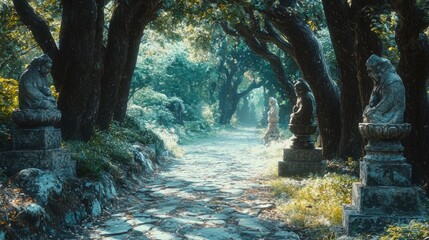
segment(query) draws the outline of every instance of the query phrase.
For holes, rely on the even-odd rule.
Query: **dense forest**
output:
[[[282,228],[297,232],[302,239],[317,239],[334,239],[342,230],[336,230],[346,209],[341,205],[351,203],[352,187],[355,195],[359,186],[353,184],[365,166],[365,146],[369,140],[363,138],[358,128],[374,87],[367,68],[367,59],[373,54],[389,59],[402,81],[405,89],[406,107],[403,121],[411,124],[411,133],[402,140],[406,160],[410,165],[403,163],[404,169],[398,176],[381,176],[381,182],[407,175],[412,167],[412,180],[399,183],[399,188],[413,184],[412,190],[429,192],[429,1],[423,0],[106,0],[0,0],[0,163],[8,161],[8,153],[16,151],[12,135],[19,129],[11,118],[12,112],[19,107],[18,86],[20,77],[35,57],[45,54],[52,60],[49,85],[63,116],[57,127],[58,147],[70,152],[69,161],[76,164],[76,178],[62,182],[54,176],[52,182],[64,187],[40,205],[49,210],[42,210],[43,222],[25,220],[25,208],[37,202],[23,194],[15,184],[19,178],[0,168],[0,238],[43,235],[85,236],[83,232],[68,233],[48,215],[56,216],[68,226],[81,223],[85,219],[113,213],[109,209],[116,193],[106,190],[102,195],[100,188],[114,186],[133,192],[123,200],[153,205],[165,200],[159,211],[188,200],[179,194],[197,193],[188,205],[205,209],[199,217],[204,218],[212,214],[203,201],[218,208],[257,201],[249,210],[259,212],[253,221],[259,221],[261,216],[285,222]],[[269,160],[280,161],[291,132],[288,127],[292,110],[298,100],[295,85],[301,79],[306,80],[314,96],[317,130],[314,136],[323,159],[323,177],[317,174],[295,179],[271,176],[270,194],[264,189],[248,198],[246,178]],[[159,168],[175,157],[186,156],[180,144],[195,141],[191,168],[172,164],[178,179],[186,173],[183,181],[170,177],[160,176],[140,191],[134,191]],[[264,142],[251,134],[269,129],[269,103],[277,99],[281,133],[274,143]],[[232,210],[216,222],[240,232],[248,219]],[[402,195],[413,195],[403,189],[394,193],[392,203],[379,196],[374,197],[387,204],[411,205]],[[413,222],[407,225],[416,236],[428,236],[427,223]],[[232,137],[227,141],[216,143],[216,130]],[[266,232],[267,239],[279,239],[278,228]],[[391,225],[388,239],[403,234]],[[396,148],[385,155],[402,155],[398,139]],[[168,221],[151,212],[149,221]],[[259,198],[279,201],[279,205],[259,202]],[[215,165],[217,172],[207,177],[204,172]],[[245,227],[257,227],[257,237],[263,228],[253,222]],[[65,212],[77,215],[74,219],[67,218]],[[201,177],[195,185],[188,179]],[[213,137],[210,144],[201,137]],[[215,183],[229,187],[223,191]],[[209,199],[208,194],[223,196]],[[265,222],[267,226],[276,227],[272,222]],[[44,226],[55,228],[58,232],[51,231]],[[242,140],[250,143],[239,147]],[[393,160],[392,168],[400,169]],[[216,153],[217,146],[225,149]]]
[[[372,53],[389,58],[395,66],[405,85],[407,104],[405,118],[413,127],[412,132],[404,141],[406,158],[414,165],[414,180],[420,184],[426,183],[429,175],[429,111],[427,85],[429,77],[429,6],[427,1],[419,0],[361,1],[329,0],[231,1],[213,0],[173,1],[153,0],[145,1],[61,0],[15,0],[2,2],[0,11],[1,39],[0,64],[2,121],[6,123],[6,117],[16,103],[13,98],[14,79],[18,79],[29,60],[44,52],[53,60],[52,83],[58,93],[58,103],[63,115],[61,126],[63,139],[89,141],[95,129],[108,129],[114,121],[121,122],[125,121],[127,109],[134,112],[149,105],[151,100],[160,102],[174,111],[154,109],[155,119],[167,123],[171,117],[180,123],[198,120],[226,125],[236,121],[246,122],[249,118],[263,122],[268,97],[276,96],[281,104],[281,120],[286,126],[290,109],[296,100],[292,85],[299,76],[307,80],[316,98],[318,127],[323,144],[323,157],[360,160],[364,142],[356,128],[362,120],[362,111],[368,102],[372,86],[364,63]],[[7,134],[7,126],[2,124],[2,135]]]

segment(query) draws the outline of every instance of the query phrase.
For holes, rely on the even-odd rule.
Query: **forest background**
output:
[[[232,1],[216,0],[150,0],[146,1],[62,0],[2,0],[0,12],[0,92],[0,112],[2,148],[7,148],[13,126],[9,119],[10,112],[17,107],[17,80],[32,57],[45,53],[53,59],[52,76],[53,89],[58,93],[58,103],[63,115],[61,130],[65,140],[89,141],[97,131],[106,130],[117,123],[125,123],[128,113],[149,129],[161,125],[162,131],[177,132],[207,131],[213,124],[227,125],[237,121],[264,125],[267,97],[274,96],[279,100],[281,108],[281,122],[286,125],[291,106],[296,102],[292,83],[299,77],[306,79],[311,87],[316,100],[319,131],[323,144],[323,155],[328,159],[350,159],[356,162],[362,155],[363,141],[357,129],[358,123],[362,121],[362,111],[368,102],[372,86],[364,62],[373,53],[389,58],[395,66],[405,85],[407,105],[405,120],[413,125],[413,131],[404,141],[406,159],[413,164],[414,182],[422,186],[427,185],[429,173],[429,112],[427,85],[429,74],[429,2],[422,0],[359,1],[347,0],[291,0],[269,1],[243,0]]]

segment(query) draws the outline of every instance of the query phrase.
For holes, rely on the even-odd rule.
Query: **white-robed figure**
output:
[[[272,140],[278,140],[280,133],[278,125],[279,119],[279,115],[278,117],[279,111],[279,107],[276,99],[270,96],[269,101],[270,109],[268,113],[268,119],[267,117],[268,123],[268,129],[264,137],[265,144],[271,141]]]

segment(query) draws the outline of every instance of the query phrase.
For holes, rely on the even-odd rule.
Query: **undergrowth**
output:
[[[414,220],[413,220],[408,224],[404,224],[400,225],[396,224],[394,225],[390,225],[381,236],[379,240],[397,240],[426,239],[429,235],[429,222],[421,222]]]
[[[274,195],[280,199],[280,204],[277,210],[284,215],[286,223],[298,229],[313,229],[312,235],[327,236],[332,235],[333,238],[335,234],[329,231],[329,228],[341,224],[342,214],[342,204],[351,204],[352,183],[358,181],[356,177],[334,173],[329,173],[322,177],[311,176],[308,178],[300,180],[296,180],[289,178],[278,178],[270,182]]]
[[[76,161],[77,165],[77,173],[78,177],[86,177],[94,179],[98,179],[103,172],[107,172],[118,178],[124,174],[124,170],[134,166],[134,156],[131,150],[132,144],[137,143],[152,146],[155,151],[154,157],[160,155],[164,148],[164,144],[160,137],[152,131],[148,129],[140,128],[132,119],[127,119],[124,124],[113,123],[110,129],[105,131],[95,131],[91,139],[87,143],[80,141],[67,141],[66,144],[71,151],[72,159]]]

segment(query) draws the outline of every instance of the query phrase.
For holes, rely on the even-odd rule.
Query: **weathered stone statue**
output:
[[[295,135],[291,138],[292,142],[291,148],[307,149],[314,149],[314,142],[311,138],[311,135],[315,133],[316,129],[316,125],[314,124],[315,108],[315,102],[314,97],[308,84],[302,79],[298,79],[297,83],[294,84],[295,93],[297,97],[297,101],[295,105],[292,110],[292,113],[290,117],[289,130]]]
[[[316,149],[313,141],[312,136],[316,131],[317,127],[315,123],[315,99],[308,84],[302,79],[298,79],[297,83],[294,85],[297,101],[292,110],[290,118],[289,128],[293,135],[290,140],[292,142],[290,146],[284,149],[283,156],[283,161],[278,161],[278,174],[283,177],[288,176],[305,175],[319,173],[322,171],[322,152],[320,148]]]
[[[369,76],[373,79],[374,86],[370,97],[369,104],[365,109],[363,113],[363,123],[403,123],[403,116],[405,109],[405,90],[401,79],[388,59],[382,58],[372,54],[371,57],[367,60],[366,64]]]
[[[279,111],[279,107],[276,99],[270,96],[269,100],[270,110],[269,110],[267,119],[268,121],[268,129],[264,137],[265,143],[267,143],[272,140],[276,140],[279,138],[279,134],[280,134],[278,125],[279,119],[279,115],[278,117]]]
[[[315,100],[313,95],[309,86],[303,79],[299,79],[297,83],[294,84],[295,93],[297,97],[297,101],[295,105],[292,110],[292,113],[290,117],[290,124],[303,125],[314,125],[315,105]]]
[[[51,126],[60,121],[61,117],[61,113],[57,108],[57,104],[48,85],[47,76],[50,72],[52,61],[47,55],[43,55],[35,58],[30,62],[29,68],[21,75],[19,82],[19,109],[14,111],[12,114],[12,118],[15,123],[21,127],[28,127]]]
[[[50,170],[63,179],[71,178],[75,177],[76,171],[76,163],[71,159],[69,151],[61,146],[61,130],[53,126],[61,120],[61,113],[57,108],[57,104],[48,86],[47,77],[50,71],[52,64],[51,60],[46,54],[33,59],[28,68],[21,76],[19,82],[19,108],[12,113],[12,119],[18,126],[14,131],[12,136],[13,142],[13,150],[0,153],[0,167],[5,170],[5,173],[10,176],[14,175],[24,169],[33,168],[37,168],[43,170]]]
[[[343,207],[343,224],[348,235],[355,235],[365,233],[375,233],[383,230],[387,225],[395,223],[408,223],[413,219],[423,219],[427,217],[427,213],[423,212],[422,202],[424,195],[421,189],[411,184],[411,165],[407,163],[403,153],[403,147],[400,140],[407,136],[411,130],[411,125],[403,122],[403,117],[405,109],[405,90],[401,79],[396,73],[390,61],[372,54],[366,63],[369,75],[374,80],[374,87],[369,102],[363,113],[363,123],[359,123],[359,130],[363,137],[367,139],[368,143],[365,147],[365,155],[360,163],[360,182],[353,184],[352,204]]]

